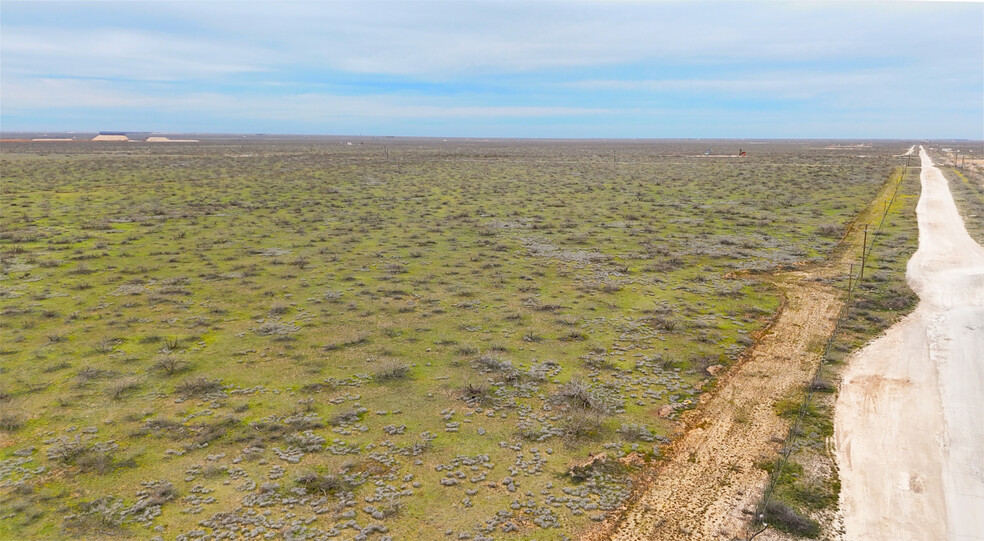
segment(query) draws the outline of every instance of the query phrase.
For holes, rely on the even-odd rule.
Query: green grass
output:
[[[984,243],[984,185],[981,180],[984,176],[979,172],[961,168],[946,167],[941,169],[948,180],[951,193],[960,212],[966,229],[971,236],[979,243]]]
[[[734,363],[779,305],[776,291],[757,274],[822,259],[891,172],[893,146],[865,148],[865,158],[807,143],[764,145],[746,161],[693,158],[701,145],[624,143],[616,167],[606,144],[391,141],[388,154],[368,140],[362,145],[292,142],[157,147],[89,144],[3,145],[0,214],[2,258],[2,498],[0,537],[174,536],[202,528],[216,534],[237,525],[320,535],[356,520],[361,527],[379,523],[394,537],[444,538],[445,533],[545,539],[574,534],[618,507],[631,488],[631,469],[602,464],[574,480],[567,471],[590,454],[605,451],[612,460],[634,451],[651,458],[677,427],[674,419],[711,381],[707,366]],[[318,497],[299,479],[313,471],[342,486]],[[160,481],[173,484],[173,497],[149,504]],[[666,403],[677,409],[668,420],[655,414]],[[582,400],[565,393],[583,381]]]

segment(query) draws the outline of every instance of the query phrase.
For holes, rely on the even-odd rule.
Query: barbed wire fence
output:
[[[855,290],[860,287],[864,279],[864,271],[868,258],[878,239],[889,211],[895,203],[902,184],[906,177],[909,167],[907,154],[907,160],[895,185],[892,196],[885,204],[877,225],[871,233],[869,242],[868,228],[873,224],[865,224],[864,229],[859,269],[856,276],[853,263],[847,277],[847,298],[840,310],[835,322],[834,330],[826,342],[816,370],[808,386],[793,423],[784,439],[764,493],[756,513],[756,522],[764,527],[752,535],[749,540],[761,533],[769,526],[765,521],[767,507],[771,501],[774,491],[791,455],[795,452],[795,441],[800,435],[800,427],[810,408],[814,392],[825,387],[824,370],[830,361],[830,350],[840,333],[842,326],[849,316],[854,300]]]

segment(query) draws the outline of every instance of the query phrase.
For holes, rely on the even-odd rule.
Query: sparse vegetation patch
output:
[[[365,140],[349,146],[333,141],[208,141],[194,146],[4,143],[0,156],[4,179],[0,201],[0,432],[0,538],[75,538],[564,539],[612,515],[632,492],[633,473],[648,466],[679,428],[677,419],[743,354],[779,305],[778,293],[760,274],[823,260],[892,170],[894,145],[866,147],[864,155],[807,142],[757,144],[747,158],[703,159],[703,144],[666,142],[587,143]],[[893,280],[887,254],[874,253],[874,280],[856,325],[876,324],[910,297]],[[823,502],[825,492],[795,484],[800,503]],[[884,246],[904,251],[907,241],[888,231]]]

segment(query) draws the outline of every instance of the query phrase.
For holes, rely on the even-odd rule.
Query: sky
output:
[[[203,2],[199,1],[61,2],[4,0],[0,5],[0,129],[7,131],[129,131],[488,137],[640,138],[785,138],[984,139],[984,2],[625,2],[511,1]]]

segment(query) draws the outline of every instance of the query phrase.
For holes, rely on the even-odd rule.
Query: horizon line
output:
[[[750,141],[936,141],[959,141],[984,143],[984,139],[961,137],[938,138],[934,137],[841,137],[819,136],[795,137],[771,137],[679,136],[629,137],[539,137],[517,136],[405,135],[343,134],[283,132],[227,132],[181,131],[127,130],[0,130],[0,139],[10,139],[10,135],[27,134],[55,134],[62,135],[69,134],[84,135],[101,133],[155,135],[188,135],[222,137],[314,137],[368,139],[380,138],[395,139],[494,140],[569,141],[650,141],[667,140],[678,141],[682,140],[705,141],[721,140]]]

